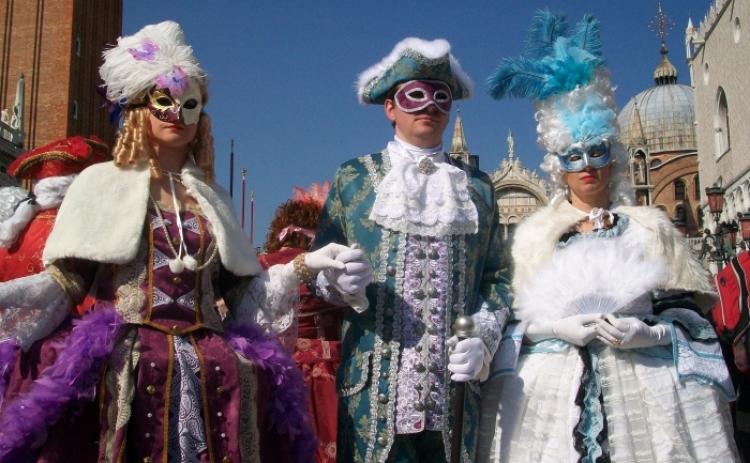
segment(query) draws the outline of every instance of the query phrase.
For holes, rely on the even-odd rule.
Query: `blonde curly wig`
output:
[[[159,177],[159,163],[152,144],[148,108],[144,106],[132,106],[124,108],[123,125],[119,132],[113,152],[113,158],[116,165],[121,168],[133,167],[143,162],[148,162],[155,177]],[[189,148],[194,157],[197,167],[203,171],[206,182],[214,182],[214,142],[210,118],[207,113],[202,112],[198,123],[198,127],[195,138],[190,143]],[[201,91],[204,107],[208,101],[208,96],[205,82],[201,82]]]

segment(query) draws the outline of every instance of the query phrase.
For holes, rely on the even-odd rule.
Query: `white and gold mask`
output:
[[[152,114],[160,120],[168,122],[176,122],[180,121],[186,125],[191,125],[198,122],[202,109],[202,99],[199,82],[196,79],[190,78],[186,90],[178,94],[174,94],[169,88],[154,88],[148,93],[147,106]]]

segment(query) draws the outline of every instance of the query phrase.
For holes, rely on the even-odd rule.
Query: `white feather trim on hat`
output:
[[[433,61],[448,57],[451,70],[457,84],[462,87],[464,93],[460,98],[469,98],[473,93],[473,82],[463,70],[458,60],[450,53],[451,47],[450,43],[444,39],[426,40],[415,37],[408,37],[396,44],[391,53],[379,62],[360,73],[356,85],[358,98],[361,103],[368,103],[366,95],[379,80],[404,56],[409,56],[426,61]]]
[[[106,86],[108,101],[122,105],[137,103],[146,91],[158,83],[162,85],[164,81],[187,80],[187,78],[205,78],[205,73],[194,56],[192,47],[186,43],[181,27],[175,21],[165,21],[158,24],[146,26],[133,35],[119,38],[116,46],[103,52],[104,62],[99,71],[100,75]]]
[[[20,234],[39,211],[55,208],[61,204],[67,189],[78,174],[73,174],[66,176],[61,176],[47,177],[40,180],[34,185],[33,192],[34,193],[33,200],[25,200],[18,203],[13,214],[0,222],[0,248],[8,248],[14,244]]]

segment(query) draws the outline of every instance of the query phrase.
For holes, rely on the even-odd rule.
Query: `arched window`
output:
[[[694,191],[694,199],[696,200],[700,200],[700,183],[699,176],[697,173],[694,177],[694,183],[693,181]]]
[[[716,156],[720,156],[729,150],[731,146],[728,115],[728,107],[726,95],[722,87],[718,88],[716,112],[714,118],[715,141],[716,151]]]
[[[687,223],[687,215],[685,207],[682,205],[678,205],[675,209],[675,217],[674,215],[675,220],[681,222],[681,223],[686,225]]]
[[[685,201],[686,199],[685,183],[682,179],[678,179],[673,182],[674,188],[674,199],[678,201]]]

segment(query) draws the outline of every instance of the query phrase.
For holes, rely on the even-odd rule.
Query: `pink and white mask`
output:
[[[155,88],[150,91],[148,95],[147,107],[153,115],[161,121],[170,122],[177,122],[181,120],[185,125],[190,125],[198,122],[202,108],[202,98],[200,90],[200,85],[196,79],[189,79],[187,87],[185,90],[178,94],[173,95],[171,88]]]
[[[407,82],[395,93],[394,98],[397,107],[404,112],[411,113],[417,112],[423,110],[433,103],[442,113],[449,114],[452,103],[452,95],[449,86],[441,81],[425,80],[413,80]]]

